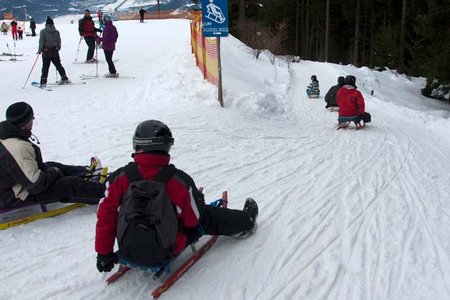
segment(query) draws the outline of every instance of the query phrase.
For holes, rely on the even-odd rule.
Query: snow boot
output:
[[[103,77],[110,78],[117,78],[119,77],[119,73],[108,73]]]
[[[65,76],[60,79],[62,80],[58,82],[60,85],[69,84],[71,83],[67,76]]]
[[[258,213],[258,206],[255,200],[251,198],[247,198],[243,210],[243,212],[247,213],[249,217],[253,224],[253,227],[249,230],[241,232],[231,236],[237,239],[244,239],[252,235],[256,232],[257,228],[256,217],[257,219]]]

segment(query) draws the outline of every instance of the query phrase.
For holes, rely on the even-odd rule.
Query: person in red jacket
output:
[[[338,91],[336,95],[337,103],[339,107],[339,116],[338,121],[340,125],[339,129],[347,127],[349,123],[353,121],[357,127],[361,127],[360,123],[365,115],[365,106],[364,99],[361,93],[357,90],[356,83],[356,78],[352,75],[348,75],[345,79],[344,84]]]
[[[173,252],[174,256],[179,254],[184,248],[198,240],[202,234],[215,235],[228,235],[240,239],[247,237],[256,231],[256,218],[258,214],[258,207],[255,201],[249,197],[246,201],[243,210],[228,209],[205,204],[204,196],[197,188],[192,177],[177,168],[175,173],[165,184],[166,192],[176,211],[179,223],[179,228]],[[125,172],[125,166],[110,175],[107,185],[107,192],[98,205],[95,242],[95,250],[97,254],[97,269],[101,272],[110,272],[118,260],[118,255],[114,253],[114,249],[120,205],[128,189],[129,181]],[[154,179],[161,169],[169,164],[170,160],[169,152],[174,141],[170,129],[162,122],[155,120],[149,120],[141,123],[137,126],[133,139],[133,147],[135,151],[132,156],[141,176],[146,179]]]
[[[15,19],[10,23],[11,27],[13,40],[18,40],[18,24]]]
[[[84,39],[88,47],[88,50],[86,59],[86,63],[94,63],[97,61],[94,57],[95,46],[95,42],[97,37],[97,32],[102,32],[102,30],[95,27],[94,21],[90,15],[90,11],[87,8],[84,12],[84,17],[79,20],[79,28],[78,26],[79,33]]]

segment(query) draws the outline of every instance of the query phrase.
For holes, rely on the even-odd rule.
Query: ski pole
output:
[[[10,60],[14,60],[14,58],[12,54],[8,43],[6,43],[8,50],[9,53],[11,58]]]
[[[23,89],[24,89],[28,81],[35,66],[35,63],[36,65],[38,59],[40,55],[40,53],[38,53],[35,61],[27,78],[25,83],[24,84]]]
[[[16,44],[14,41],[14,60],[16,60]]]
[[[81,35],[80,38],[77,51],[76,55],[75,62],[77,62],[77,59],[80,48],[80,45],[83,37]]]
[[[96,77],[98,77],[98,45],[96,42]]]

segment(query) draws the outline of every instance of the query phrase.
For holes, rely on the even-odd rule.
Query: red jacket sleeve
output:
[[[168,182],[167,190],[170,200],[175,204],[177,209],[177,213],[182,224],[187,227],[194,227],[198,225],[200,217],[200,214],[198,204],[193,195],[193,187],[187,187],[182,184],[174,179]]]
[[[105,197],[101,199],[98,207],[97,214],[96,232],[95,241],[95,250],[97,253],[105,255],[114,251],[114,247],[117,228],[118,210],[120,201],[123,197],[126,191],[123,187],[128,186],[128,179],[124,176],[119,176],[116,180],[111,183],[107,183],[107,189],[105,193]]]

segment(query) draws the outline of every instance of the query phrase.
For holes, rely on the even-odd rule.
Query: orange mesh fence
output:
[[[219,72],[218,47],[216,38],[205,38],[202,33],[202,23],[201,12],[196,12],[191,23],[191,40],[192,50],[196,58],[197,65],[203,73],[205,79],[210,82],[217,86],[219,85]]]
[[[4,12],[6,13],[3,13],[5,21],[6,20],[12,20],[13,18],[13,12],[8,13]]]
[[[151,11],[144,14],[144,19],[172,19],[177,18],[190,19],[194,18],[191,12],[182,12],[170,10],[171,11],[163,11],[155,12]],[[138,12],[119,12],[116,17],[120,20],[140,20],[140,16]]]

